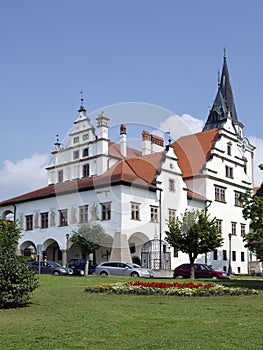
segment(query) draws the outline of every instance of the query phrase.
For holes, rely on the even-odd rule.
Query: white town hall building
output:
[[[22,254],[36,254],[38,248],[47,259],[56,261],[65,265],[68,258],[82,257],[77,245],[70,242],[70,234],[80,224],[88,221],[102,224],[106,233],[105,240],[93,257],[97,263],[107,260],[132,261],[154,269],[172,269],[183,262],[188,262],[188,256],[180,251],[176,251],[165,242],[165,233],[168,221],[181,214],[187,209],[207,207],[211,218],[216,217],[224,240],[223,246],[203,256],[198,256],[197,261],[210,263],[214,268],[228,271],[230,260],[233,273],[248,273],[248,264],[251,257],[243,242],[243,235],[249,231],[249,223],[243,218],[239,198],[240,194],[253,187],[253,154],[254,148],[243,135],[243,126],[238,120],[230,82],[226,59],[224,56],[222,72],[216,97],[204,127],[199,133],[183,136],[174,142],[164,145],[164,140],[148,131],[142,129],[142,146],[140,150],[128,147],[126,125],[120,125],[119,143],[109,140],[109,118],[102,112],[97,116],[95,129],[85,110],[82,99],[77,118],[71,131],[68,135],[68,142],[63,148],[58,139],[52,154],[52,158],[47,168],[48,183],[46,187],[0,202],[0,214],[3,219],[12,215],[19,223],[23,233],[17,250]]]

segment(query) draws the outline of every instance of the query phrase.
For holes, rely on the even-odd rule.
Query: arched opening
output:
[[[158,270],[156,269],[170,270],[171,268],[171,257],[170,248],[167,242],[166,242],[162,240],[160,241],[156,235],[154,239],[147,242],[143,245],[141,255],[141,263],[142,267],[144,267],[154,269]]]

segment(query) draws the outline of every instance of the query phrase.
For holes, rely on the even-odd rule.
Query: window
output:
[[[104,203],[102,204],[101,205],[101,220],[111,220],[111,203]]]
[[[213,251],[213,260],[218,260],[218,251],[219,250],[215,249]]]
[[[231,156],[232,146],[231,142],[230,141],[227,145],[227,155]]]
[[[217,224],[218,230],[221,234],[222,232],[222,220],[218,219],[217,220]]]
[[[245,260],[245,253],[243,252],[241,252],[241,262],[244,262]]]
[[[240,196],[243,194],[240,192],[235,191],[235,206],[242,207],[241,201],[240,200]]]
[[[227,259],[227,251],[225,250],[223,250],[223,260],[226,261]]]
[[[45,212],[40,214],[41,220],[41,228],[48,228],[48,212]]]
[[[27,215],[25,216],[26,222],[26,230],[33,230],[33,215]]]
[[[175,183],[174,179],[169,179],[169,190],[170,192],[174,192],[175,190]]]
[[[233,236],[236,236],[236,229],[237,223],[235,222],[231,222],[231,232]]]
[[[68,224],[68,214],[67,209],[62,209],[64,210],[59,210],[59,226],[67,226]]]
[[[136,252],[135,243],[136,242],[130,242],[129,245],[130,249],[130,253],[132,254]]]
[[[79,150],[75,150],[73,153],[73,160],[79,159]]]
[[[154,223],[158,222],[158,207],[154,206],[151,206],[150,209],[150,221],[152,222],[156,222]]]
[[[225,176],[229,178],[233,178],[233,168],[229,166],[226,166],[225,169]]]
[[[81,223],[88,222],[88,205],[83,205],[85,206],[80,206],[79,209],[79,222]]]
[[[82,168],[82,177],[89,177],[89,164],[84,164]]]
[[[174,257],[178,258],[178,254],[179,250],[175,248],[174,249]]]
[[[215,201],[224,202],[225,202],[225,188],[217,186],[215,186]]]
[[[241,224],[241,237],[245,237],[245,236],[246,232],[245,234],[246,226],[245,224]]]
[[[89,139],[89,135],[88,134],[84,134],[83,137],[83,141],[85,141]]]
[[[232,261],[236,261],[236,251],[232,251]]]
[[[140,220],[140,205],[137,203],[131,203],[131,220]]]
[[[89,155],[89,148],[85,148],[84,150],[83,148],[83,152],[82,156],[84,157],[88,157]]]
[[[59,170],[58,173],[58,183],[62,183],[63,181],[63,170]]]
[[[173,221],[174,219],[175,221],[176,215],[176,210],[174,209],[168,209],[169,211],[169,219],[168,217],[169,223]]]
[[[73,140],[74,144],[76,143],[79,143],[79,137],[77,136],[76,138],[75,136]]]

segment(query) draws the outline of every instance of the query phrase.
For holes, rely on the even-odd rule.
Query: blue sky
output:
[[[106,0],[102,1],[78,0],[10,0],[1,2],[0,21],[1,51],[0,60],[0,110],[2,129],[0,143],[2,151],[0,158],[0,181],[1,199],[24,192],[42,184],[44,175],[43,168],[53,147],[58,132],[62,139],[73,125],[80,102],[80,90],[84,91],[85,105],[89,113],[95,110],[103,110],[105,106],[127,102],[138,102],[157,105],[179,116],[190,115],[194,122],[206,119],[217,90],[217,75],[222,66],[224,46],[227,52],[227,61],[239,120],[245,124],[244,134],[257,143],[258,149],[257,161],[263,154],[262,116],[263,86],[263,24],[262,19],[263,1],[259,0],[197,0],[151,0]],[[113,125],[123,122],[144,123],[158,128],[165,122],[162,117],[146,115],[143,121],[139,115],[129,116],[118,113],[110,116]]]

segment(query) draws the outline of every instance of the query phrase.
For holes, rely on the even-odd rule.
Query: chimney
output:
[[[145,155],[151,154],[151,134],[147,131],[143,130],[142,135],[142,153],[143,157]]]
[[[127,137],[126,132],[126,126],[125,124],[121,124],[120,129],[120,150],[121,154],[123,157],[127,157],[127,145],[126,141]]]

